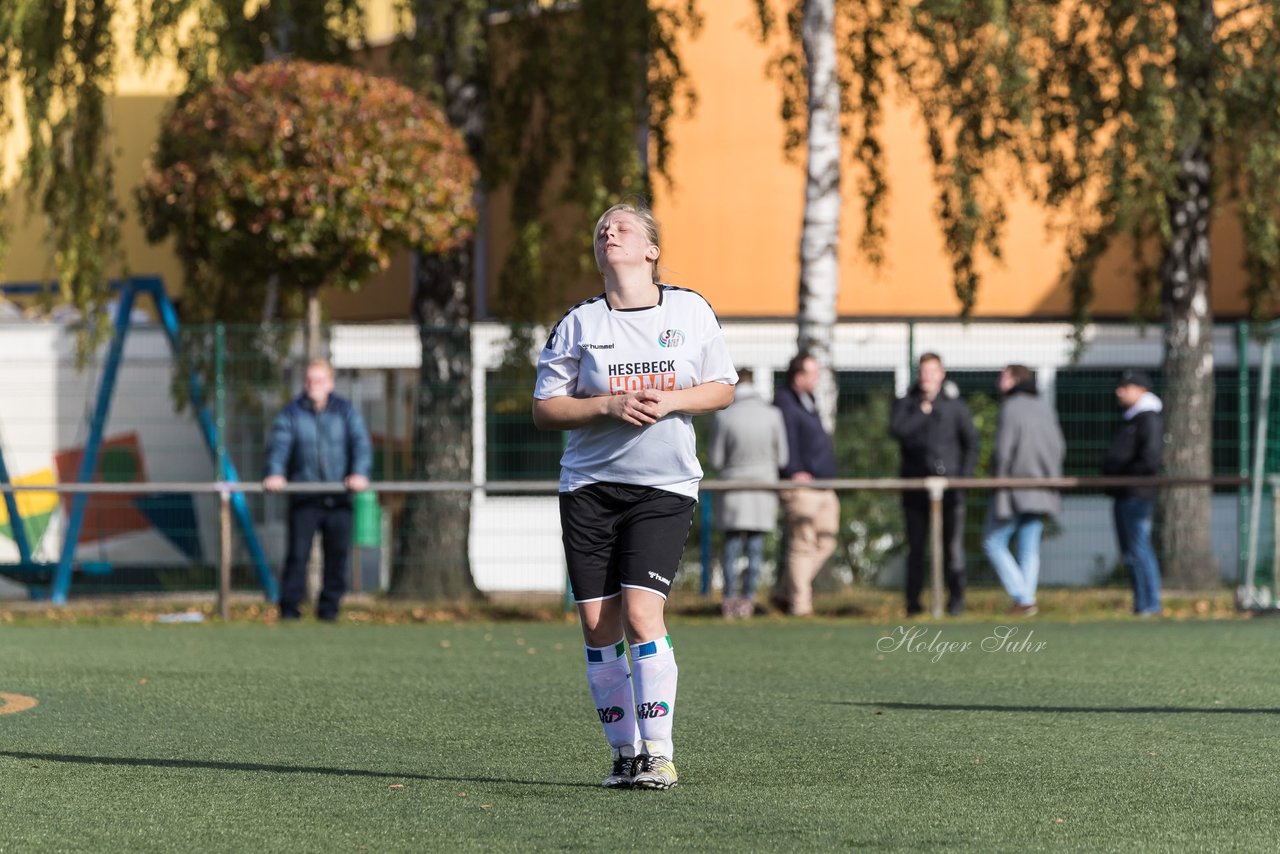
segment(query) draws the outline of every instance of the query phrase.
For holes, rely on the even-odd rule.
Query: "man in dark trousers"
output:
[[[360,412],[347,400],[334,394],[334,371],[326,360],[314,359],[307,365],[303,394],[288,404],[276,418],[270,435],[263,486],[268,491],[279,491],[289,482],[342,482],[351,492],[367,489],[372,462],[372,444]],[[323,583],[316,610],[319,620],[336,620],[342,596],[346,592],[352,542],[353,509],[349,494],[294,494],[289,499],[287,553],[284,566],[279,605],[281,619],[299,618],[299,606],[306,594],[306,567],[316,531],[322,533],[323,555]]]
[[[779,473],[781,478],[792,482],[796,488],[782,491],[780,497],[785,517],[787,541],[787,573],[774,594],[774,602],[793,615],[804,616],[812,614],[812,582],[835,549],[839,524],[839,502],[834,490],[806,487],[810,480],[836,478],[836,458],[833,442],[822,422],[814,396],[821,376],[821,369],[816,359],[807,353],[800,353],[788,364],[786,385],[776,393],[774,402],[783,415],[789,458]]]
[[[918,359],[918,381],[893,406],[890,421],[890,433],[899,442],[901,451],[900,476],[906,478],[937,476],[960,477],[973,475],[979,455],[979,438],[968,407],[960,398],[954,384],[946,382],[946,373],[940,357],[930,351]],[[907,616],[921,614],[920,595],[924,586],[925,558],[930,532],[930,504],[927,491],[911,490],[902,494],[908,550],[905,590]],[[965,513],[963,491],[949,489],[943,496],[943,533],[945,574],[949,597],[947,606],[948,614],[959,615],[964,611],[965,563],[963,536]]]
[[[1101,473],[1105,476],[1157,476],[1162,463],[1163,447],[1162,401],[1150,391],[1152,380],[1142,371],[1126,370],[1119,377],[1115,393],[1118,403],[1124,410],[1122,423],[1116,433],[1104,459]],[[1114,499],[1113,516],[1119,547],[1125,564],[1130,571],[1134,594],[1133,611],[1139,617],[1155,616],[1162,612],[1160,568],[1151,543],[1152,520],[1156,490],[1153,486],[1117,487],[1107,491]]]

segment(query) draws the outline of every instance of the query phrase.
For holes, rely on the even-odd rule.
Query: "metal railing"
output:
[[[1157,477],[1069,477],[1047,478],[939,477],[914,478],[842,478],[806,481],[802,486],[790,481],[703,480],[699,488],[708,493],[739,491],[783,491],[799,488],[883,492],[924,491],[930,498],[931,613],[938,618],[943,610],[944,556],[942,514],[944,492],[951,490],[982,490],[1046,488],[1068,491],[1138,486],[1155,487],[1197,486],[1202,487],[1239,487],[1251,485],[1251,478],[1240,476],[1192,477],[1161,476]],[[291,483],[278,490],[268,490],[259,482],[134,482],[130,483],[45,484],[22,484],[0,483],[0,494],[30,492],[100,495],[165,494],[216,494],[219,498],[219,552],[217,600],[220,615],[225,619],[229,612],[232,548],[231,496],[236,493],[295,495],[338,494],[349,492],[341,482]],[[481,483],[462,481],[382,481],[369,483],[368,490],[378,494],[406,494],[475,492],[538,495],[553,495],[559,490],[558,480],[532,481],[492,481]],[[1280,487],[1280,477],[1269,478],[1273,491]],[[1280,502],[1275,507],[1277,527],[1280,531]],[[1275,560],[1280,561],[1280,550],[1276,551]]]

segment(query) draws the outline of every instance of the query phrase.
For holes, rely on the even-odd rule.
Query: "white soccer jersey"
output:
[[[658,305],[639,309],[611,309],[603,294],[573,306],[555,326],[539,358],[535,397],[541,400],[565,395],[580,398],[625,393],[643,388],[682,389],[714,381],[733,384],[738,380],[717,318],[705,298],[692,290],[660,284]],[[703,472],[697,460],[695,434],[690,415],[675,412],[652,425],[638,427],[608,417],[571,431],[561,462],[560,491],[567,492],[598,481],[657,487],[696,498]]]

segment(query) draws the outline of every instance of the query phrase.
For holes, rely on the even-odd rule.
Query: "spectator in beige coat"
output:
[[[752,370],[744,368],[740,371],[734,404],[716,414],[709,453],[710,462],[724,480],[776,482],[779,470],[788,462],[787,438],[781,412],[766,402],[754,386]],[[763,560],[766,534],[776,528],[779,495],[775,491],[734,490],[717,494],[715,506],[715,524],[724,534],[723,559],[724,586],[722,611],[725,617],[751,617],[754,612],[754,598]],[[739,589],[737,567],[745,546],[747,566]]]

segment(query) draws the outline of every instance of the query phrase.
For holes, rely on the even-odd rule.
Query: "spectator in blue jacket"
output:
[[[365,423],[356,408],[346,399],[333,394],[334,376],[331,364],[323,359],[312,359],[307,366],[303,393],[281,411],[271,429],[263,487],[268,491],[279,491],[289,482],[342,482],[351,493],[367,489],[372,462],[372,445]],[[353,511],[349,493],[331,494],[292,494],[289,499],[287,552],[283,572],[279,606],[281,619],[295,619],[300,616],[299,605],[306,595],[306,566],[316,532],[321,532],[323,551],[323,583],[315,614],[320,620],[336,620],[341,599],[347,588],[352,541]]]
[[[782,413],[789,453],[787,463],[779,470],[780,478],[791,481],[795,487],[781,492],[787,535],[786,573],[773,596],[774,604],[794,615],[805,616],[812,613],[812,582],[836,548],[839,523],[839,502],[834,490],[808,487],[811,480],[834,479],[838,473],[833,440],[822,423],[814,395],[821,377],[821,369],[816,359],[807,353],[800,353],[788,364],[786,385],[776,393],[774,403]]]

